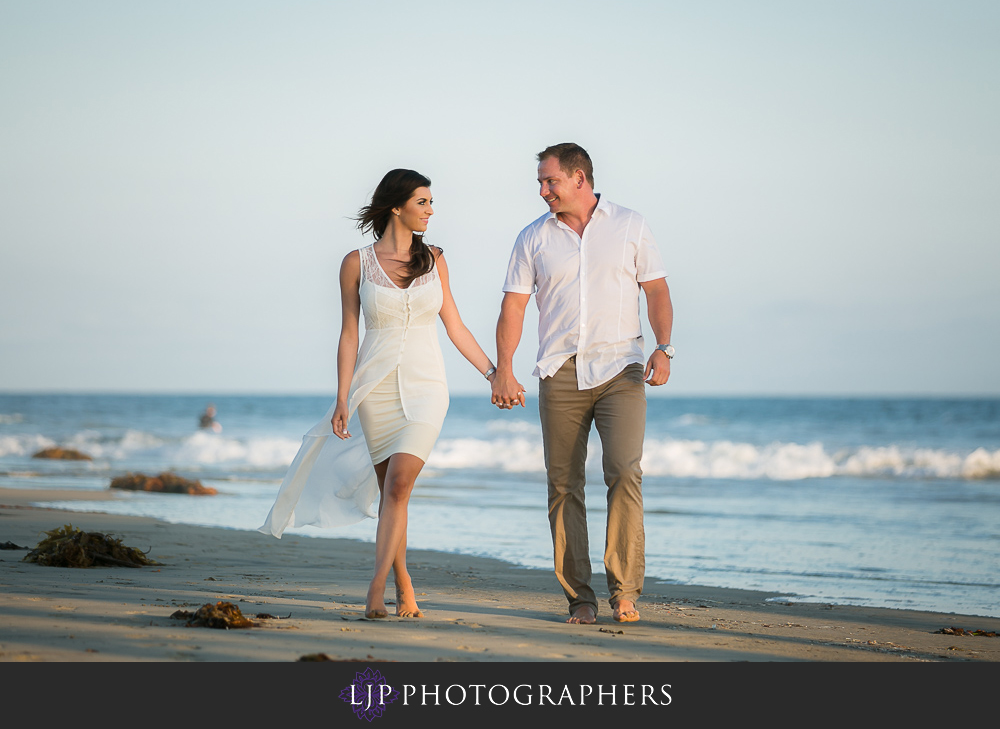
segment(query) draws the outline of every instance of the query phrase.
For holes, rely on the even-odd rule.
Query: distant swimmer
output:
[[[208,429],[214,432],[221,432],[222,428],[221,424],[215,420],[216,410],[214,404],[209,404],[199,419],[199,427],[203,429]]]

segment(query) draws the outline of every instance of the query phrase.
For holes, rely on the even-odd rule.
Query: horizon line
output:
[[[1000,392],[991,393],[977,392],[892,392],[866,391],[844,392],[803,391],[789,392],[742,392],[738,391],[694,392],[667,392],[651,393],[647,390],[651,399],[689,398],[694,399],[730,398],[749,399],[813,398],[836,399],[1000,399]],[[45,396],[49,395],[78,396],[194,397],[208,398],[215,397],[323,397],[334,399],[337,392],[264,390],[254,391],[172,390],[153,390],[129,389],[125,390],[83,389],[0,389],[0,397],[13,396]],[[449,397],[487,397],[486,393],[468,390],[449,391]]]

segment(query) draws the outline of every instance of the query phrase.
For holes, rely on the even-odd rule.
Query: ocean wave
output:
[[[709,442],[686,440],[646,441],[643,452],[642,467],[645,474],[693,478],[733,478],[784,480],[828,477],[835,474],[837,467],[834,460],[819,443],[803,445],[791,443],[776,443],[761,447],[750,444],[725,441]]]
[[[29,456],[38,451],[47,448],[55,446],[56,442],[42,435],[4,435],[0,437],[0,457],[21,456]]]
[[[18,413],[0,413],[0,424],[11,424],[18,423],[23,421],[23,415]]]
[[[641,466],[646,475],[698,479],[744,479],[791,480],[840,476],[933,479],[1000,480],[1000,451],[980,447],[970,452],[897,446],[864,446],[831,452],[820,441],[806,444],[783,442],[759,445],[742,442],[646,438]],[[277,436],[236,437],[202,430],[183,437],[170,438],[139,430],[129,430],[113,439],[92,430],[79,431],[61,443],[41,434],[0,435],[0,457],[21,458],[55,445],[77,449],[100,461],[125,462],[159,462],[175,467],[231,466],[240,470],[279,469],[290,465],[302,440]],[[427,461],[429,470],[485,469],[511,473],[543,473],[545,456],[538,427],[522,422],[515,427],[490,427],[486,437],[440,438]],[[587,467],[590,472],[600,472],[602,456],[599,437],[591,436]]]
[[[97,431],[85,430],[74,434],[63,445],[83,452],[97,459],[123,460],[135,455],[154,453],[165,445],[165,440],[144,431],[128,430],[118,439],[104,439]]]
[[[129,430],[117,438],[107,438],[92,430],[85,430],[74,434],[61,443],[42,435],[26,435],[0,436],[0,458],[29,456],[41,449],[58,445],[78,450],[97,460],[124,461],[137,460],[168,462],[177,465],[198,466],[220,464],[260,467],[281,467],[290,464],[301,444],[300,440],[278,437],[255,437],[242,439],[223,436],[219,434],[201,431],[181,439],[169,440],[145,431]]]
[[[820,442],[803,445],[792,443],[775,443],[762,447],[745,443],[686,441],[655,441],[646,443],[642,465],[645,472],[650,474],[702,478],[762,478],[774,480],[789,480],[838,476],[871,477],[976,479],[1000,479],[1000,450],[990,451],[982,447],[966,454],[938,449],[866,446],[829,453]]]
[[[644,450],[643,469],[649,474],[703,478],[764,478],[774,480],[789,480],[838,476],[871,477],[979,479],[1000,479],[1000,452],[979,448],[967,454],[937,449],[906,448],[897,446],[877,447],[867,446],[830,453],[819,442],[803,445],[792,443],[775,443],[761,447],[745,443],[686,441],[647,442]]]
[[[1000,450],[991,452],[982,447],[966,455],[931,449],[904,449],[894,446],[875,448],[862,448],[845,458],[839,472],[849,475],[889,475],[911,477],[981,479],[1000,479]]]
[[[223,437],[217,434],[205,432],[199,432],[186,439],[174,456],[182,462],[190,462],[202,464],[238,463],[257,467],[285,466],[290,464],[301,445],[301,441],[278,437],[260,437],[243,440]]]
[[[474,438],[440,439],[426,462],[429,467],[444,469],[469,468],[496,469],[509,472],[532,472],[542,470],[544,461],[542,447],[540,438],[502,438],[486,440]]]
[[[644,473],[648,475],[694,478],[790,480],[839,476],[870,477],[985,479],[1000,479],[1000,452],[980,448],[967,455],[936,449],[908,449],[900,447],[863,447],[831,453],[820,443],[799,444],[778,442],[763,446],[729,441],[704,442],[695,440],[647,439],[641,464]],[[516,472],[540,472],[545,469],[541,439],[520,437],[485,440],[475,438],[439,439],[427,465],[441,469],[480,468]],[[600,440],[592,439],[588,460],[588,470],[599,470],[601,465]]]

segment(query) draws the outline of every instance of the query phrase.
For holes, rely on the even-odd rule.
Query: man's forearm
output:
[[[647,310],[650,326],[656,339],[657,344],[667,344],[671,342],[673,318],[673,308],[669,290],[665,280],[661,278],[660,282],[643,287],[646,293],[647,301]]]
[[[524,307],[521,302],[507,294],[503,301],[497,327],[496,337],[497,347],[497,372],[506,374],[512,372],[514,354],[518,346],[522,333],[524,317]]]

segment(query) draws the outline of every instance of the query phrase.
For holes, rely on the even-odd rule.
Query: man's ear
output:
[[[574,181],[576,182],[578,189],[582,189],[583,185],[586,181],[586,176],[583,170],[578,169],[574,173]]]

